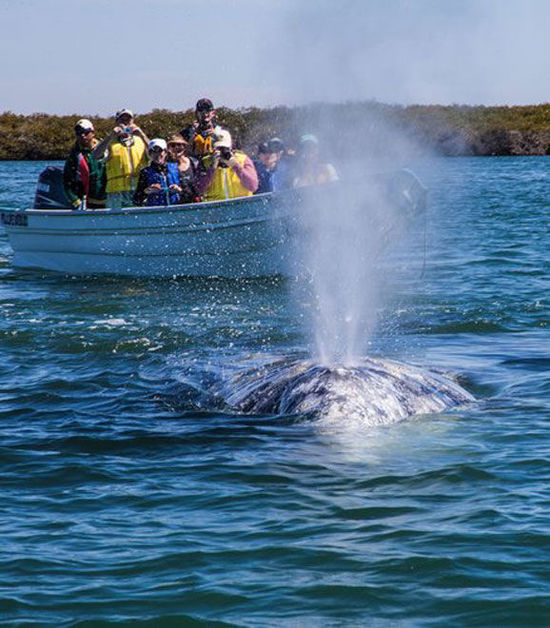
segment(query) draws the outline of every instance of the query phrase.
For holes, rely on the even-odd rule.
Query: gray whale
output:
[[[417,367],[387,360],[365,359],[358,366],[334,367],[321,366],[308,361],[290,361],[281,360],[235,376],[225,388],[224,399],[229,406],[242,413],[252,414],[309,415],[327,422],[349,420],[370,425],[393,423],[414,415],[440,412],[473,401],[474,397],[453,380],[443,375]]]

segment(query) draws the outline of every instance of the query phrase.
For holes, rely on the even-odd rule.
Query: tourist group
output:
[[[102,140],[97,139],[92,121],[83,118],[75,124],[76,141],[66,161],[63,175],[65,192],[73,208],[80,209],[122,208],[136,206],[157,206],[221,200],[334,181],[338,178],[334,167],[322,159],[318,139],[312,134],[302,135],[296,154],[286,150],[280,138],[273,138],[259,144],[256,157],[252,159],[234,145],[230,131],[217,123],[216,111],[211,100],[204,98],[197,101],[193,123],[181,131],[164,138],[149,139],[142,129],[136,124],[133,112],[125,108],[116,112],[114,129]]]

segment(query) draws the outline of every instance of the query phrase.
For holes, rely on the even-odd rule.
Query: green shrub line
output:
[[[331,152],[337,155],[355,154],[367,146],[373,156],[387,154],[390,144],[394,151],[402,151],[404,146],[418,152],[429,151],[441,155],[542,155],[550,153],[550,104],[519,106],[412,105],[404,106],[369,101],[334,104],[319,103],[300,107],[243,108],[239,109],[218,107],[218,122],[230,129],[245,151],[252,153],[259,142],[277,135],[292,148],[302,133],[319,133],[330,146]],[[99,137],[104,137],[113,126],[113,118],[82,114],[60,116],[41,113],[21,115],[9,111],[0,114],[0,160],[65,160],[74,140],[73,127],[78,118],[87,117],[93,121]],[[148,113],[137,113],[137,121],[149,137],[166,137],[193,121],[193,110],[181,111],[154,109]]]

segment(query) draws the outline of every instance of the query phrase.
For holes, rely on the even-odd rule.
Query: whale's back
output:
[[[439,412],[472,401],[473,397],[456,382],[442,375],[416,367],[395,362],[369,359],[358,366],[348,367],[331,367],[316,365],[309,362],[276,363],[262,369],[242,375],[235,381],[227,400],[229,404],[244,413],[259,414],[269,413],[290,415],[307,414],[329,421],[354,420],[374,425],[396,422],[413,415]]]

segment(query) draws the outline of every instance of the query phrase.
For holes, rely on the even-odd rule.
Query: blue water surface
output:
[[[460,410],[373,428],[346,425],[328,430],[306,417],[244,416],[229,411],[221,402],[204,395],[205,377],[221,378],[233,368],[269,355],[308,355],[307,336],[285,280],[227,281],[65,277],[57,274],[13,269],[7,237],[0,231],[0,540],[0,622],[9,625],[63,625],[412,626],[546,626],[550,624],[550,492],[549,221],[550,157],[439,159],[414,165],[431,192],[427,225],[416,225],[412,238],[394,257],[371,346],[373,354],[453,372],[479,401]],[[25,207],[31,204],[37,175],[45,163],[0,162],[0,207]]]

